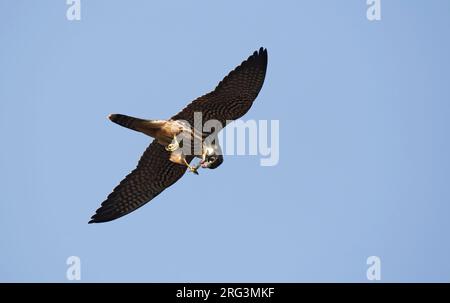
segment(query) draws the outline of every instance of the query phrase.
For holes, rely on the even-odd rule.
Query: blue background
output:
[[[449,145],[450,86],[449,1],[382,1],[382,21],[370,23],[366,18],[366,1],[191,1],[81,1],[81,21],[66,21],[66,1],[36,1],[0,0],[0,281],[66,281],[66,259],[73,255],[81,257],[82,281],[146,281],[153,282],[262,281],[295,282],[366,281],[366,258],[373,255],[381,257],[381,281],[450,281],[450,226]],[[118,221],[88,226],[87,221],[114,186],[134,167],[150,139],[110,123],[105,117],[112,112],[148,118],[168,118],[196,97],[209,91],[233,68],[260,46],[269,48],[269,65],[265,85],[246,119],[280,119],[280,163],[275,167],[260,167],[258,156],[229,156],[217,171],[202,170],[200,176],[189,175],[144,207]]]

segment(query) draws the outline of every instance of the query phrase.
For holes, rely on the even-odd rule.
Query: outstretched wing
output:
[[[218,85],[215,90],[198,98],[192,102],[180,112],[173,117],[174,120],[185,120],[189,122],[191,126],[194,126],[194,112],[202,112],[202,119],[203,123],[209,120],[215,119],[221,122],[224,128],[227,122],[237,119],[242,116],[249,110],[262,87],[265,77],[268,59],[267,53],[266,49],[260,48],[259,52],[255,52],[225,77]]]
[[[139,161],[137,166],[130,174],[126,176],[101,205],[101,206],[92,217],[90,223],[97,223],[111,221],[127,214],[142,206],[151,200],[182,177],[186,170],[186,167],[169,161],[170,153],[165,150],[163,146],[154,140],[146,150]]]

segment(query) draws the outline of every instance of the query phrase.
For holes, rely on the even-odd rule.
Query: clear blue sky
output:
[[[66,258],[73,255],[81,257],[82,281],[189,281],[366,282],[366,258],[373,255],[381,257],[382,281],[450,281],[450,170],[449,1],[382,1],[382,21],[370,23],[366,18],[366,1],[209,1],[130,1],[82,0],[81,22],[67,22],[65,0],[30,1],[0,0],[0,281],[66,281]],[[280,119],[280,161],[277,167],[261,167],[257,156],[229,156],[217,171],[202,171],[199,177],[189,174],[146,206],[119,220],[107,224],[87,225],[88,219],[114,186],[133,168],[150,139],[114,125],[105,118],[113,112],[149,118],[167,118],[190,101],[213,88],[222,77],[260,46],[269,48],[269,68],[263,90],[245,119]]]

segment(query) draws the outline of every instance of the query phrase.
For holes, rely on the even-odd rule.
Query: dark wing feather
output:
[[[146,150],[139,161],[138,165],[131,173],[126,176],[101,205],[101,206],[92,217],[90,223],[97,223],[111,221],[127,214],[142,206],[151,200],[182,177],[186,170],[186,167],[169,161],[170,154],[164,148],[161,144],[154,140]]]
[[[194,112],[202,112],[202,119],[203,123],[212,119],[219,120],[225,128],[227,122],[237,119],[245,114],[250,108],[262,87],[265,77],[268,58],[266,49],[260,48],[259,52],[255,52],[246,60],[237,67],[224,78],[213,91],[196,99],[171,119],[178,120],[185,120],[189,122],[191,126],[194,126]]]

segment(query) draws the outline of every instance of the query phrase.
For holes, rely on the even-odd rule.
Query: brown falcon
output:
[[[230,122],[243,116],[250,108],[261,90],[265,77],[268,58],[266,49],[260,48],[225,77],[213,91],[198,98],[192,102],[177,114],[168,120],[148,120],[130,117],[125,115],[113,114],[109,116],[110,120],[120,125],[145,134],[155,138],[141,157],[136,168],[122,180],[92,217],[89,223],[97,223],[110,221],[126,215],[147,203],[182,177],[186,171],[186,167],[196,174],[199,167],[214,169],[224,162],[217,139],[207,140],[209,132],[202,132],[202,125],[196,125],[195,117],[200,113],[202,121],[216,120],[223,126]],[[186,150],[182,144],[196,139],[201,143],[197,153],[191,152],[194,143]],[[198,165],[194,167],[189,164],[196,157],[201,159]]]

